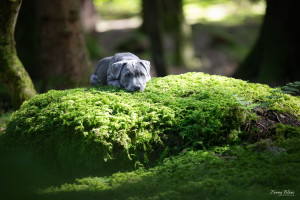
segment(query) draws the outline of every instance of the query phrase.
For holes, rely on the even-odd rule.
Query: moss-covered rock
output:
[[[255,121],[258,117],[252,110],[259,107],[279,113],[284,113],[298,117],[300,113],[299,98],[277,92],[266,85],[248,83],[244,81],[220,76],[213,76],[200,73],[188,73],[182,75],[153,78],[148,84],[144,92],[131,93],[117,88],[107,86],[99,87],[82,88],[60,91],[49,91],[48,93],[39,95],[24,103],[21,108],[12,115],[11,120],[7,128],[7,135],[13,143],[30,145],[38,152],[46,156],[48,160],[53,161],[59,167],[70,171],[79,167],[88,171],[109,172],[128,169],[139,163],[143,163],[167,156],[171,153],[176,153],[187,147],[200,148],[204,149],[213,145],[221,145],[238,142],[244,139],[249,139],[248,135],[256,129],[251,121]]]

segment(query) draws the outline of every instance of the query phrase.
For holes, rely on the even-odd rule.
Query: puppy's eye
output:
[[[131,74],[127,74],[126,73],[125,78],[130,78]]]

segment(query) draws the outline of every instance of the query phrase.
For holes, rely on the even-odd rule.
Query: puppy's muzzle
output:
[[[134,91],[138,91],[142,88],[139,86],[134,86],[133,89]]]

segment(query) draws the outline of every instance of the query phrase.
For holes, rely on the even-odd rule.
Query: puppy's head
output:
[[[120,86],[130,91],[144,91],[144,90],[146,86],[146,82],[150,80],[151,79],[150,72],[150,63],[149,61],[141,60],[123,60],[112,65],[113,68],[118,69],[119,73]]]

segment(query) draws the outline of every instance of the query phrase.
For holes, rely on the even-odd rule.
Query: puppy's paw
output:
[[[108,85],[115,86],[121,88],[121,85],[119,80],[108,80]]]
[[[93,74],[92,76],[91,74],[90,80],[90,84],[94,86],[98,85],[99,83],[99,81],[98,76]]]

